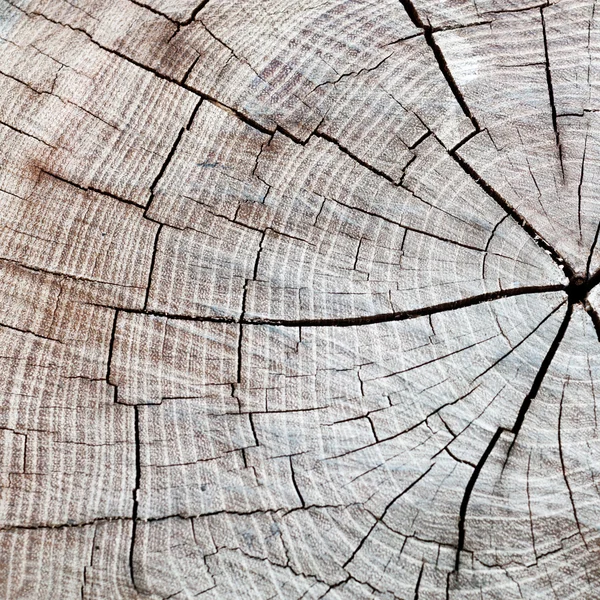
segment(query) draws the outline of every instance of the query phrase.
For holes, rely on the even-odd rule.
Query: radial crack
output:
[[[137,590],[135,575],[134,555],[137,529],[137,524],[139,501],[138,494],[139,494],[141,479],[141,455],[140,438],[139,415],[139,408],[133,405],[134,415],[134,427],[135,449],[135,486],[133,492],[132,525],[131,542],[129,556],[129,573],[133,587]]]
[[[464,113],[470,120],[476,131],[481,130],[477,120],[472,113],[455,81],[444,56],[439,46],[434,38],[434,31],[430,24],[425,24],[420,17],[417,10],[411,0],[400,0],[400,1],[409,17],[415,26],[423,30],[425,39],[432,51],[437,62],[438,66],[454,96]]]
[[[546,28],[544,13],[544,5],[540,8],[545,58],[545,66],[549,99],[552,115],[552,120],[556,144],[558,150],[563,180],[565,175],[564,170],[563,159],[557,117],[557,112],[555,102],[554,93],[548,48]]]
[[[530,391],[525,397],[519,411],[518,415],[512,428],[498,427],[476,466],[466,486],[459,512],[458,535],[458,540],[454,571],[458,573],[461,553],[464,549],[466,531],[465,524],[467,512],[471,495],[481,472],[498,441],[503,433],[512,433],[514,437],[507,453],[509,455],[533,400],[537,395],[549,368],[567,329],[572,313],[572,304],[568,303],[566,313],[555,338],[542,362],[531,387]]]

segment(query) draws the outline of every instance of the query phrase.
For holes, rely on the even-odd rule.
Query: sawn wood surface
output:
[[[600,17],[592,0],[68,0],[0,0],[0,597],[10,600],[387,600],[600,599],[600,341],[600,95]]]

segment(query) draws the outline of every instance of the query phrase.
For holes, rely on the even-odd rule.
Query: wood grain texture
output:
[[[600,388],[600,120],[600,27],[593,0],[448,0],[0,0],[0,510],[0,597],[12,600],[131,599],[438,600],[599,598],[600,439],[596,393]]]

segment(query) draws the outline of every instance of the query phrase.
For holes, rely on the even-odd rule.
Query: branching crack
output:
[[[508,201],[490,185],[455,151],[450,151],[450,154],[456,162],[471,179],[508,214],[512,217],[533,240],[540,247],[549,254],[556,264],[565,272],[566,276],[570,279],[574,278],[576,274],[562,256],[558,253],[556,249],[546,242],[540,233],[535,230],[533,226],[522,217],[518,211],[512,207]]]
[[[176,26],[176,33],[183,27],[189,25],[194,22],[199,12],[207,5],[210,0],[204,0],[192,10],[189,17],[184,20],[179,20],[175,19],[145,3],[138,0],[130,0],[130,2],[168,20]]]
[[[342,566],[344,569],[351,563],[363,546],[374,530],[378,523],[383,522],[384,519],[387,513],[397,500],[409,491],[423,479],[432,470],[434,465],[433,464],[415,480],[391,500],[386,506],[380,516],[376,518],[372,525],[364,537],[360,541],[352,553]]]

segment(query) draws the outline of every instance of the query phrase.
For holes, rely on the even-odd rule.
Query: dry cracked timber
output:
[[[451,0],[0,0],[0,597],[10,599],[414,600],[600,598],[600,445],[596,389],[600,389],[600,24],[593,1]]]

